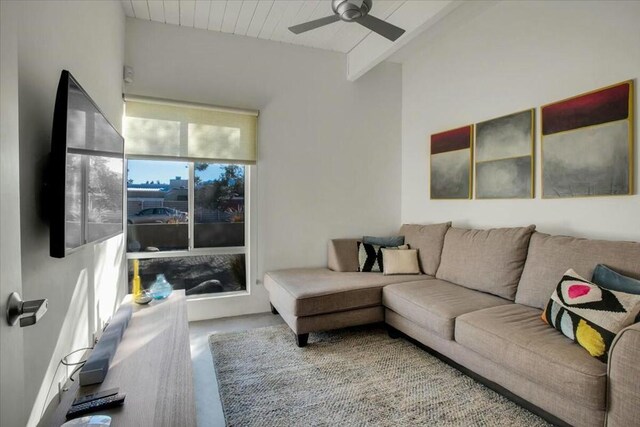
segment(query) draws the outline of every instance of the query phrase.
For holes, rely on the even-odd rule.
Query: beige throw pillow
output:
[[[408,274],[420,274],[420,270],[418,260],[417,251],[416,249],[396,250],[388,250],[383,248],[384,268],[383,275]]]

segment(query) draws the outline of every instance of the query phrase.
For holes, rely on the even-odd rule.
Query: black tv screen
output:
[[[70,73],[65,70],[61,73],[56,99],[52,134],[50,172],[48,194],[48,208],[50,219],[50,256],[61,258],[88,243],[100,241],[123,232],[124,140],[85,91]]]

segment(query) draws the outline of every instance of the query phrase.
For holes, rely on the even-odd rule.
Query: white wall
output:
[[[433,29],[416,39],[398,58],[403,59],[402,188],[402,222],[433,222],[453,220],[455,225],[485,227],[537,224],[540,231],[598,238],[640,240],[640,196],[607,197],[552,200],[540,200],[540,149],[539,124],[536,145],[536,200],[512,200],[430,201],[428,189],[429,175],[428,162],[429,134],[535,107],[615,83],[640,77],[640,2],[536,2],[505,2],[465,5],[444,19]],[[640,167],[640,151],[636,137],[635,165]],[[636,111],[636,130],[640,128],[640,114]],[[640,189],[637,172],[634,187]]]
[[[346,58],[341,54],[250,38],[127,19],[126,63],[135,69],[135,82],[125,87],[127,93],[226,106],[260,110],[257,176],[257,232],[258,280],[269,270],[290,267],[326,265],[327,240],[333,237],[388,233],[398,230],[400,222],[400,152],[401,70],[398,64],[383,64],[354,83],[346,81]],[[267,296],[262,285],[253,286],[251,297],[219,300],[215,305],[191,302],[189,306],[190,318],[217,317],[268,310]]]
[[[64,378],[68,372],[63,368],[56,370],[59,360],[70,351],[89,345],[92,334],[111,314],[124,292],[125,278],[122,236],[116,237],[97,245],[90,245],[64,259],[54,259],[49,256],[49,229],[46,221],[39,216],[43,166],[50,149],[51,128],[56,91],[61,71],[66,68],[74,75],[117,128],[121,128],[122,106],[122,70],[124,54],[124,16],[120,2],[103,1],[95,2],[23,1],[19,3],[18,45],[20,136],[20,194],[23,294],[25,299],[49,298],[49,310],[39,323],[24,330],[24,354],[26,393],[26,406],[31,409],[30,424],[37,422],[44,405],[56,395],[58,378]]]

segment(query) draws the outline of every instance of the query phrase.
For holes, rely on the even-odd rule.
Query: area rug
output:
[[[285,324],[243,332],[211,335],[209,339],[227,426],[450,426],[549,426],[545,421],[448,365],[404,339],[390,339],[383,327],[359,327],[324,333],[310,334],[308,347],[297,348],[291,331]]]

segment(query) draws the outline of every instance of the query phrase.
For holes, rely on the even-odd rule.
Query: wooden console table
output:
[[[196,426],[195,402],[193,384],[186,301],[184,290],[175,290],[167,300],[154,301],[144,307],[131,302],[131,295],[127,296],[122,304],[133,304],[133,315],[114,356],[104,382],[98,385],[81,387],[82,394],[118,387],[121,393],[126,393],[126,399],[122,407],[94,413],[112,416],[112,427],[141,426]],[[39,426],[53,426],[57,427],[66,422],[65,414],[76,396],[79,389],[77,379],[68,391],[64,393],[61,403],[40,422]]]

